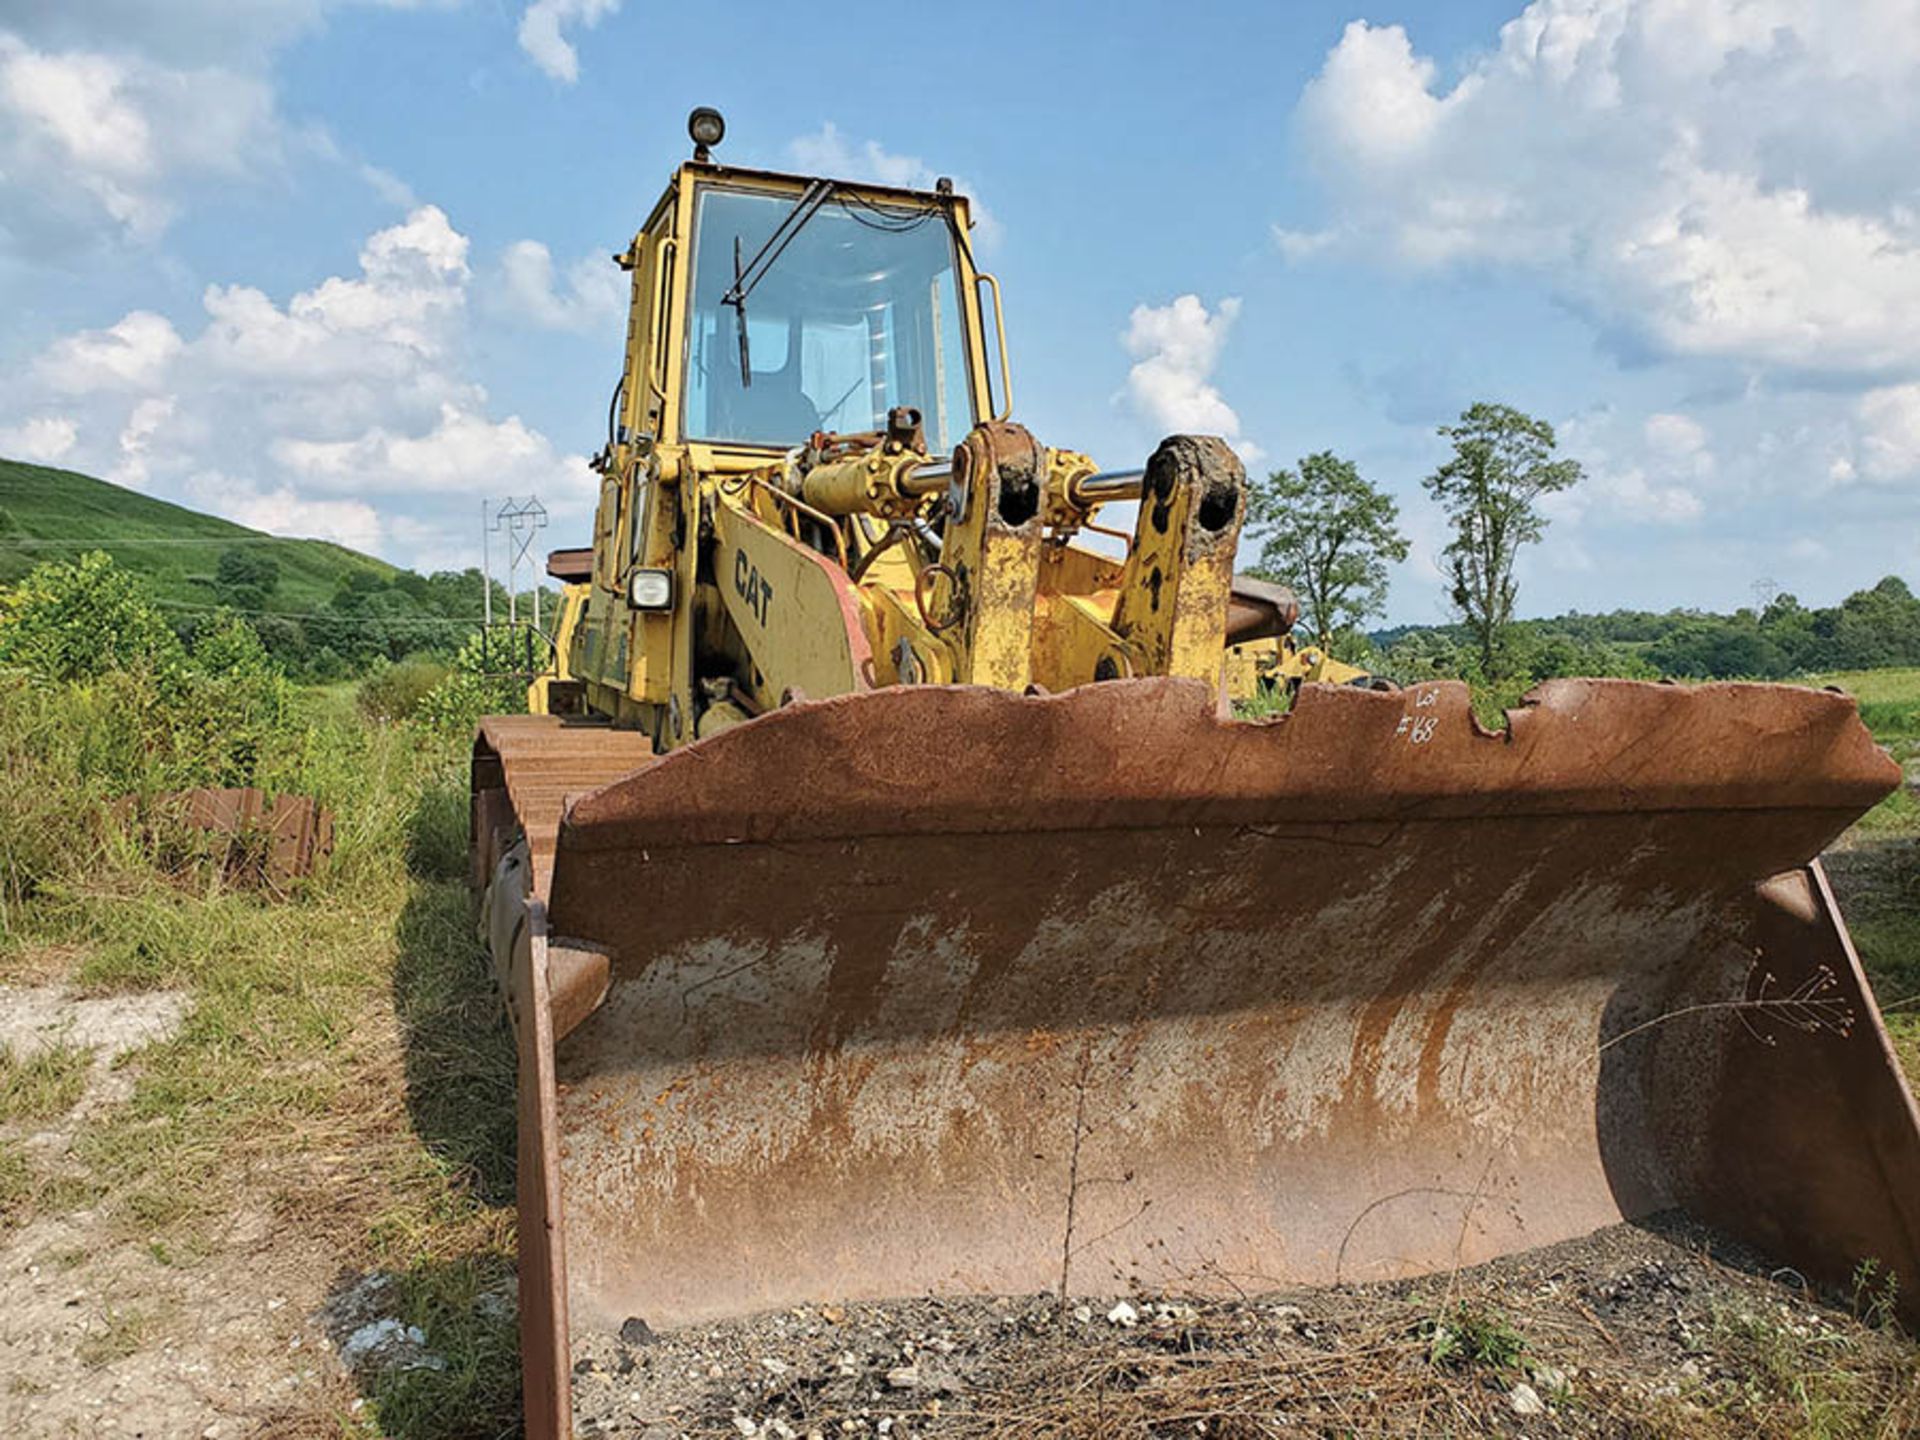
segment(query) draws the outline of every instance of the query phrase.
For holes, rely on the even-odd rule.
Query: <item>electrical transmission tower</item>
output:
[[[490,522],[487,517],[487,502],[483,501],[483,566],[486,570],[484,581],[487,590],[486,621],[491,625],[491,583],[489,534],[502,534],[505,541],[509,609],[508,624],[517,624],[517,578],[520,566],[528,561],[539,531],[548,525],[548,513],[537,497],[529,496],[524,499],[507,498],[493,509]],[[533,568],[533,623],[536,630],[541,627],[541,589],[537,562]]]

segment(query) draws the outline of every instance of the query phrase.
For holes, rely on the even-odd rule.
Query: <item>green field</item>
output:
[[[1858,950],[1872,982],[1897,1052],[1910,1078],[1920,1085],[1920,793],[1920,668],[1893,668],[1869,671],[1838,672],[1816,677],[1817,683],[1833,685],[1855,696],[1874,736],[1905,769],[1907,783],[1881,802],[1837,845],[1826,861]]]
[[[326,609],[344,576],[360,570],[386,578],[399,573],[393,565],[329,542],[278,538],[71,471],[0,459],[0,584],[18,580],[41,561],[70,559],[89,550],[107,550],[120,565],[149,577],[156,596],[170,608],[211,606],[217,598],[211,582],[221,551],[236,545],[266,553],[277,563],[281,580],[267,607],[277,613],[300,614]]]
[[[1854,696],[1859,701],[1862,715],[1875,737],[1905,763],[1920,756],[1920,668],[1891,668],[1878,670],[1839,672],[1814,677],[1814,683],[1835,686]]]

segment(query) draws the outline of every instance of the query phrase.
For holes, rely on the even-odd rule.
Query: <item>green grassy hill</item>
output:
[[[236,545],[271,556],[279,568],[279,583],[267,607],[282,614],[325,610],[341,579],[353,571],[367,571],[389,580],[401,572],[385,562],[326,541],[282,539],[70,471],[0,459],[0,584],[17,579],[42,560],[71,558],[88,550],[107,550],[120,565],[149,577],[160,600],[174,606],[207,606],[216,600],[212,579],[222,551]]]

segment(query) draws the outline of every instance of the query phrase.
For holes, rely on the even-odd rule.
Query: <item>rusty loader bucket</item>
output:
[[[1920,1295],[1920,1124],[1816,856],[1899,778],[1844,696],[1785,687],[1550,681],[1487,734],[1455,682],[1384,693],[1308,685],[1290,715],[1264,723],[1222,720],[1208,686],[1147,678],[1034,698],[975,688],[902,687],[789,706],[657,761],[634,736],[546,719],[488,722],[475,761],[476,853],[520,1049],[521,1292],[530,1434],[567,1433],[568,1327],[662,1327],[814,1300],[968,1291],[1232,1290],[1410,1275],[1469,1264],[1679,1206],[1822,1280],[1873,1257]]]

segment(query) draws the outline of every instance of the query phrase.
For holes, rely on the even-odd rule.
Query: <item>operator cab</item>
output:
[[[815,432],[859,433],[884,429],[889,411],[905,405],[921,412],[930,453],[945,453],[962,439],[989,407],[975,395],[975,368],[970,359],[979,311],[968,303],[972,271],[956,197],[716,169],[713,179],[695,172],[681,433],[691,442],[785,448],[803,444]]]

